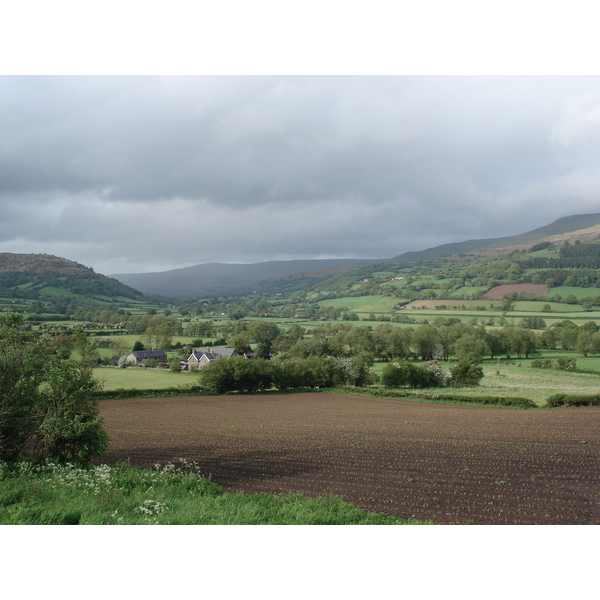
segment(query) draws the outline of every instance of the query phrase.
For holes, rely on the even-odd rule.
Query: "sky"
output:
[[[26,64],[21,73],[5,68],[0,76],[0,252],[52,254],[80,262],[104,274],[163,271],[208,262],[248,263],[275,260],[340,257],[382,259],[451,242],[520,234],[568,215],[600,212],[600,76],[580,74],[562,75],[543,69],[522,74],[515,69],[489,75],[469,66],[438,75],[429,65],[381,74],[343,67],[322,73],[311,67],[276,76],[268,67],[239,73],[228,64],[198,73],[147,74],[147,68],[123,74],[117,69],[84,74],[77,68],[39,70]]]

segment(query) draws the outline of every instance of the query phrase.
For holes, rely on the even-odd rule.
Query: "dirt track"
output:
[[[431,519],[440,524],[600,524],[600,408],[578,408],[531,410],[428,404],[405,401],[317,393],[151,399],[112,400],[100,402],[106,428],[112,439],[109,453],[98,462],[112,463],[129,459],[132,464],[143,466],[176,461],[180,458],[199,463],[201,471],[229,491],[285,493],[296,492],[312,496],[337,495],[369,511],[383,512],[405,518]]]

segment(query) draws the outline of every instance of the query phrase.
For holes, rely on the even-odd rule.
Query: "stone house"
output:
[[[167,353],[163,350],[144,350],[142,351],[133,351],[126,355],[125,360],[130,364],[136,366],[141,365],[145,365],[147,360],[151,358],[157,360],[162,363],[168,363]]]

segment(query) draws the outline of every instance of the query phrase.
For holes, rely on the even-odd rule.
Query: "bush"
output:
[[[600,395],[580,395],[560,394],[556,394],[547,399],[546,403],[548,407],[565,406],[600,406]]]
[[[274,380],[273,370],[269,361],[262,359],[249,360],[241,356],[230,358],[218,358],[201,369],[201,380],[203,385],[212,392],[218,394],[236,391],[243,392],[256,392],[271,388]]]
[[[416,365],[406,361],[400,361],[387,364],[382,371],[381,382],[385,387],[401,387],[408,386],[414,388],[436,387],[440,385],[437,369],[430,370],[425,366]]]
[[[484,375],[482,366],[474,361],[464,360],[460,360],[457,364],[450,368],[449,384],[453,386],[478,386]]]
[[[306,386],[305,371],[299,360],[278,360],[273,363],[273,382],[276,387],[281,390],[300,388]]]
[[[51,351],[47,343],[34,337],[32,333],[23,330],[23,316],[5,311],[0,318],[0,460],[16,460],[28,447],[36,456],[80,463],[87,462],[91,455],[103,452],[108,445],[108,437],[102,427],[94,394],[100,387],[94,377],[90,366],[80,362],[62,359]]]

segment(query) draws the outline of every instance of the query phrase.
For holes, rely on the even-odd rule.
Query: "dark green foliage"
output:
[[[256,392],[271,388],[273,384],[273,374],[270,362],[263,359],[248,360],[244,357],[239,356],[228,359],[220,358],[211,362],[200,370],[202,384],[209,390],[218,394],[236,391],[241,392]]]
[[[530,316],[531,317],[525,317],[520,320],[518,326],[525,329],[532,329],[543,330],[547,327],[545,322],[543,318]]]
[[[305,386],[315,388],[327,388],[344,382],[344,376],[341,368],[333,357],[320,357],[312,356],[305,359],[301,363],[306,373]]]
[[[434,373],[423,366],[414,364],[407,361],[400,361],[387,364],[382,371],[381,382],[385,387],[409,387],[416,388],[435,387],[440,385],[439,380]]]
[[[555,360],[551,359],[541,359],[533,360],[530,365],[532,368],[555,369],[560,370],[573,371],[577,370],[576,362],[574,359],[560,358]]]
[[[305,387],[307,381],[305,369],[300,360],[278,360],[273,363],[273,383],[276,388],[283,390]]]
[[[453,386],[478,386],[484,375],[482,366],[475,361],[467,360],[460,360],[457,364],[450,368],[450,384]]]
[[[308,388],[324,388],[347,382],[350,378],[349,373],[356,371],[366,381],[366,377],[361,369],[365,368],[363,359],[354,359],[346,372],[346,366],[330,356],[282,359],[271,361],[259,358],[251,360],[241,357],[220,358],[211,362],[200,370],[202,385],[211,392],[217,394],[236,392],[252,393],[267,390],[275,387],[279,389]],[[362,362],[359,366],[356,362]]]
[[[4,311],[0,318],[0,459],[13,460],[18,459],[27,447],[34,455],[43,457],[47,456],[57,460],[84,463],[94,454],[102,453],[107,445],[108,439],[98,414],[97,402],[92,398],[99,387],[88,365],[60,358],[46,342],[23,330],[23,316]]]
[[[546,400],[548,407],[564,406],[562,407],[571,406],[600,406],[600,394],[592,395],[555,394]]]
[[[532,246],[529,250],[530,253],[546,249],[553,246],[552,242],[548,241],[544,241],[546,242],[541,242]]]
[[[443,390],[433,393],[404,390],[377,389],[369,388],[359,388],[347,386],[339,386],[339,390],[355,394],[378,397],[413,399],[424,400],[429,402],[468,403],[475,404],[508,406],[524,408],[538,408],[538,405],[530,399],[518,397],[478,396],[463,396],[455,394],[444,394]]]

